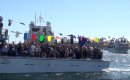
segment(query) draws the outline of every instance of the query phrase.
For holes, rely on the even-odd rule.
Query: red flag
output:
[[[35,41],[36,39],[36,34],[32,34],[32,41]]]
[[[13,21],[9,19],[8,22],[8,26],[12,26],[11,25]]]

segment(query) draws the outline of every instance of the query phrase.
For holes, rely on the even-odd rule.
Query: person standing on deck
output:
[[[30,56],[34,56],[35,46],[32,42],[29,50],[29,54]]]
[[[4,44],[1,49],[1,53],[2,51],[1,55],[3,56],[7,55],[8,49],[8,48],[7,44]]]

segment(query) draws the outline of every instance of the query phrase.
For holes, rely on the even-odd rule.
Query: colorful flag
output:
[[[13,21],[9,19],[8,22],[8,26],[11,26]]]
[[[1,15],[0,17],[0,22],[4,21],[3,20],[3,17]]]
[[[39,41],[42,42],[44,41],[45,37],[42,33],[39,38]]]
[[[56,40],[61,39],[59,36],[55,36],[55,38]]]
[[[36,39],[36,34],[32,34],[32,41],[35,41]]]
[[[27,40],[28,36],[28,33],[24,33],[24,40]]]
[[[3,23],[0,22],[0,28],[2,28],[3,27]]]
[[[48,42],[51,42],[52,36],[48,36],[47,39],[48,37]]]
[[[19,22],[20,24],[25,25],[25,23]]]
[[[76,36],[74,34],[73,37],[74,38],[76,39]]]
[[[8,33],[8,29],[5,30],[5,34],[7,37]]]
[[[100,39],[96,37],[94,38],[94,42],[99,43],[100,41]]]
[[[61,33],[57,33],[61,36],[64,34]]]
[[[72,37],[74,35],[71,34],[69,35],[66,36]]]
[[[16,38],[19,37],[19,33],[17,31],[15,36]]]
[[[17,39],[18,36],[19,38],[19,34],[23,34],[17,31],[15,33],[17,34],[15,35]]]
[[[79,40],[79,46],[81,47],[87,42],[87,38],[83,37],[80,36],[79,38],[80,42]],[[81,38],[82,38],[82,39],[81,40]]]

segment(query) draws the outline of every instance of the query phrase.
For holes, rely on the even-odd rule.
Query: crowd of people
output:
[[[79,59],[87,59],[85,58],[94,59],[102,59],[102,57],[103,53],[102,53],[101,49],[94,47],[87,46],[83,46],[81,47],[75,44],[69,44],[53,43],[37,43],[30,42],[26,43],[20,43],[16,44],[12,43],[13,44],[4,43],[0,44],[0,56],[23,56],[27,57],[25,56],[29,57],[28,56],[32,57],[36,57],[51,58],[64,58]]]

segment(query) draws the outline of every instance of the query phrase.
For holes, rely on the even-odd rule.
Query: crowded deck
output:
[[[29,42],[31,43],[27,42],[29,43],[23,43],[13,44],[15,43],[10,44],[6,43],[2,43],[0,46],[0,56],[19,56],[23,57],[21,56],[28,57],[34,57],[49,58],[64,58],[79,59],[102,59],[102,57],[103,53],[102,53],[101,49],[95,47],[85,46],[81,47],[77,45],[71,44],[52,43],[51,44],[47,43],[48,44],[42,43],[37,43]]]

